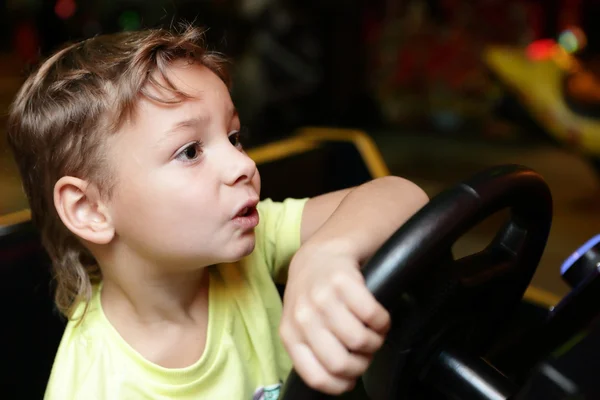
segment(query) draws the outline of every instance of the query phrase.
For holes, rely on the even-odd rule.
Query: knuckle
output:
[[[352,336],[349,341],[349,345],[350,349],[354,351],[358,351],[366,349],[369,345],[370,341],[369,336],[366,332],[363,332]]]
[[[343,356],[341,357],[337,357],[333,359],[329,362],[328,368],[330,373],[334,375],[346,375],[350,360],[349,361],[349,356]]]
[[[330,287],[322,287],[321,288],[314,290],[312,294],[312,299],[315,305],[321,309],[326,307],[332,303],[333,297],[333,293]]]
[[[366,320],[367,321],[371,322],[376,321],[380,311],[377,306],[373,304],[369,304],[365,309],[364,315]]]
[[[304,304],[299,304],[296,308],[294,312],[294,320],[297,324],[301,325],[305,325],[311,323],[313,313],[308,305]]]
[[[339,292],[340,291],[344,290],[348,285],[348,276],[344,273],[340,272],[336,272],[332,277],[331,280],[331,284],[334,289]]]
[[[278,333],[284,345],[287,345],[288,340],[289,341],[291,329],[288,323],[282,323],[279,327]]]

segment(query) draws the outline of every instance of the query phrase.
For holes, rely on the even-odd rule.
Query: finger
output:
[[[370,354],[375,352],[382,346],[384,339],[382,335],[368,327],[355,315],[341,301],[336,299],[330,306],[322,306],[321,312],[324,316],[324,320],[328,328],[349,351],[357,353]]]
[[[348,349],[353,352],[357,352],[366,354],[373,353],[379,349],[383,343],[384,339],[381,334],[370,329],[350,311],[336,289],[330,285],[325,285],[312,291],[310,300],[313,304],[317,311],[321,316],[327,327],[342,343]]]
[[[317,358],[308,346],[300,343],[290,348],[289,355],[293,362],[294,368],[303,381],[310,387],[320,392],[332,395],[339,395],[345,392],[352,390],[355,385],[355,380],[332,375],[320,364]]]
[[[363,374],[369,366],[370,358],[368,355],[358,354],[351,353],[323,324],[319,323],[318,324],[305,331],[305,340],[320,363],[326,369],[328,373],[338,377],[351,378],[356,378]]]
[[[293,334],[296,341],[306,343],[321,364],[326,368],[328,372],[337,376],[348,377],[356,377],[362,374],[368,366],[370,360],[364,355],[355,355],[349,352],[327,327],[320,313],[318,308],[307,299],[306,301],[299,301],[295,307],[293,323],[295,327]],[[338,299],[335,303],[340,305],[334,309],[343,309],[345,308]]]
[[[336,276],[333,283],[339,296],[351,312],[355,315],[365,324],[380,334],[386,334],[390,326],[390,317],[388,312],[375,298],[368,290],[365,285],[364,281],[354,278],[350,275],[340,275]]]

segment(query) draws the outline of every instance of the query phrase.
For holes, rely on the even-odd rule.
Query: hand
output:
[[[305,245],[297,252],[290,265],[288,282],[284,298],[283,314],[280,329],[281,338],[292,360],[296,371],[307,385],[323,393],[337,395],[352,389],[358,379],[366,370],[371,362],[373,353],[381,347],[390,325],[389,313],[381,306],[367,289],[357,260],[339,246],[330,243],[323,245]]]

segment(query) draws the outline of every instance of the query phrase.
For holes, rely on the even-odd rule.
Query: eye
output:
[[[195,161],[202,153],[202,144],[199,142],[194,142],[187,145],[181,150],[177,154],[175,158],[178,160],[186,162]]]
[[[230,133],[228,137],[230,142],[234,147],[242,149],[242,145],[239,131],[234,131]]]
[[[247,130],[244,126],[240,130],[232,131],[228,136],[230,143],[234,146],[239,149],[243,149],[243,144],[245,137],[247,134]]]

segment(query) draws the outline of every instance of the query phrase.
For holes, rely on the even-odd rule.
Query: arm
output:
[[[330,193],[310,199],[305,206],[302,219],[301,239],[303,246],[338,246],[361,263],[373,254],[393,233],[428,201],[428,197],[423,190],[413,183],[403,178],[390,176],[371,181],[355,188]]]
[[[359,269],[361,264],[376,251],[393,232],[427,202],[427,197],[421,189],[407,180],[394,177],[387,177],[372,181],[353,189],[336,192],[308,200],[303,213],[301,232],[302,245],[290,263],[288,281],[284,299],[284,307],[280,329],[280,335],[298,373],[309,386],[330,394],[339,394],[352,388],[356,380],[367,368],[373,353],[381,347],[390,324],[389,314],[374,298],[367,289]]]

